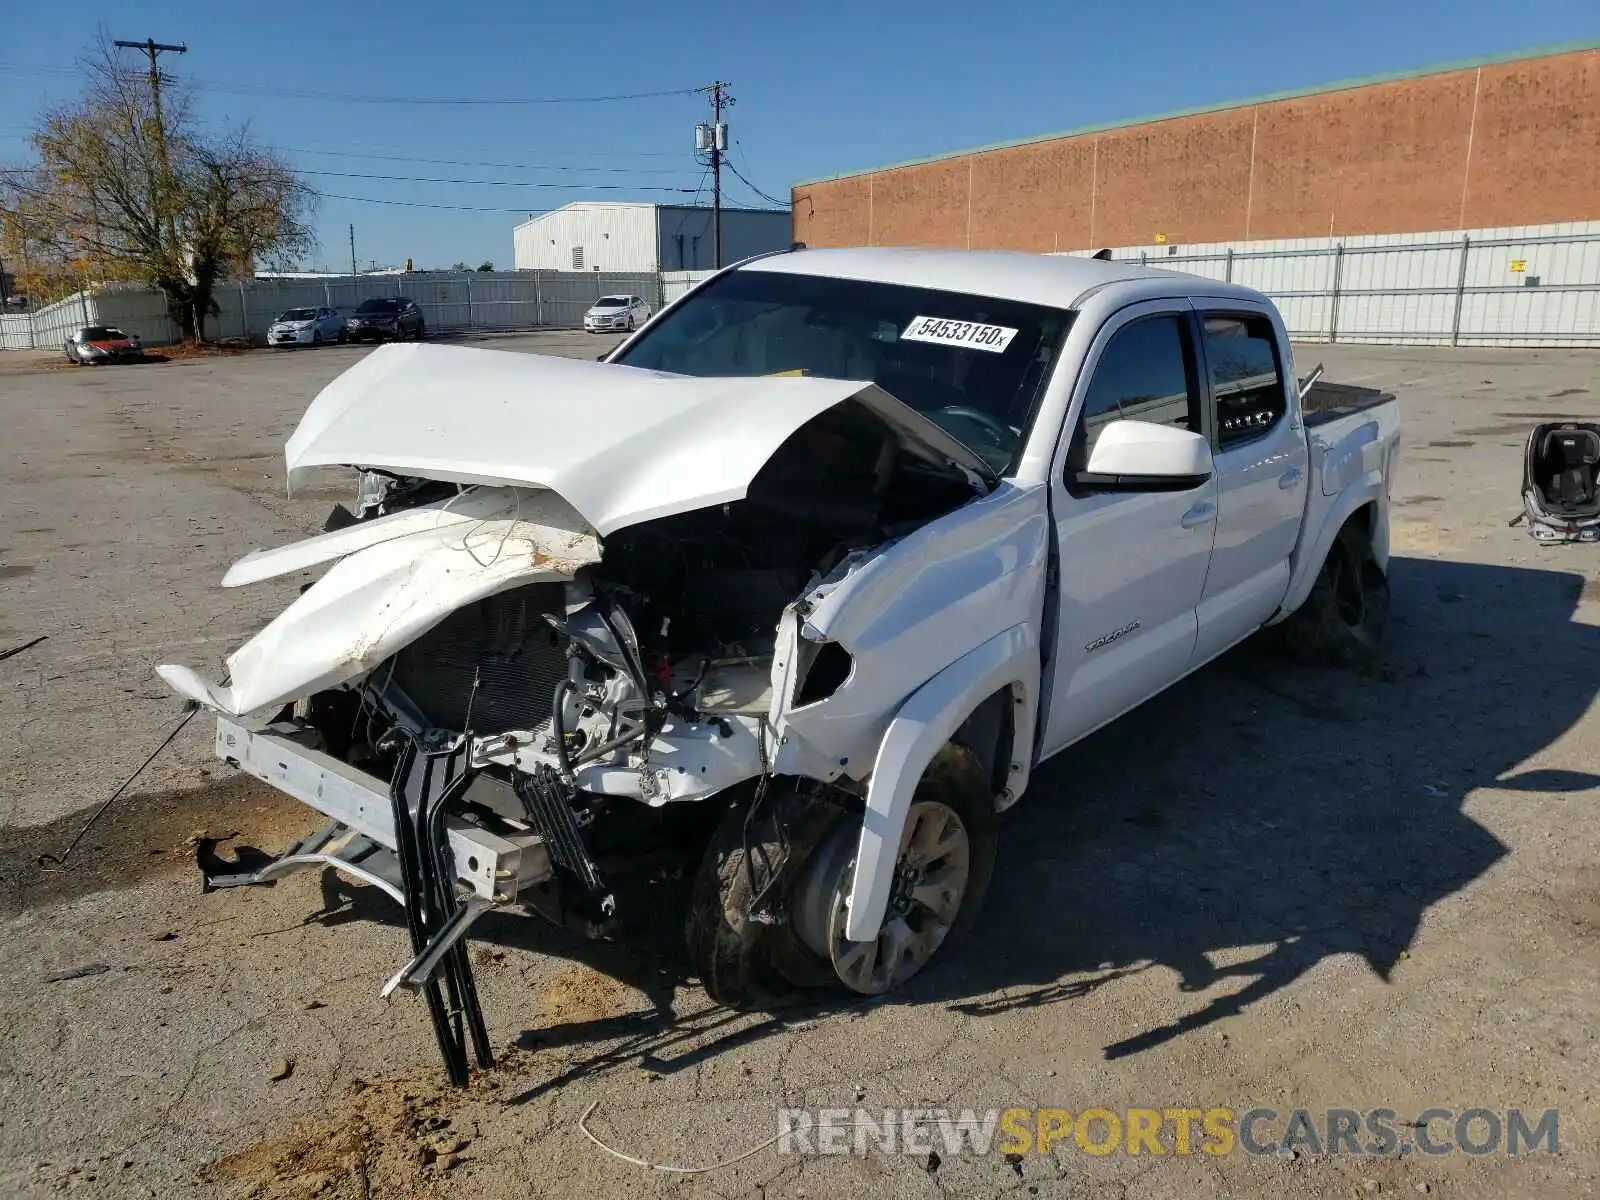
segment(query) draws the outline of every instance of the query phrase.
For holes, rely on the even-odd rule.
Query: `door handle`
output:
[[[1190,529],[1198,527],[1211,521],[1215,518],[1217,509],[1215,503],[1204,501],[1194,505],[1184,513],[1181,519],[1182,528]]]
[[[1297,486],[1302,477],[1302,470],[1298,466],[1284,473],[1279,477],[1278,484],[1280,489],[1287,490]]]

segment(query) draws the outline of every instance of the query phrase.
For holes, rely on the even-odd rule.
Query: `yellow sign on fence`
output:
[[[1527,264],[1525,259],[1517,259],[1510,262],[1510,271],[1516,273],[1525,273]]]

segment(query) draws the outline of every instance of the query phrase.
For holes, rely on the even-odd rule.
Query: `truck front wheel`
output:
[[[854,878],[861,819],[855,814],[836,823],[797,882],[788,913],[804,955],[776,963],[783,975],[797,983],[828,982],[858,994],[877,995],[897,988],[922,971],[951,938],[966,930],[977,918],[992,873],[996,844],[993,796],[973,753],[952,742],[940,751],[918,784],[901,836],[887,910],[877,937],[870,941],[852,942],[845,937],[848,897]]]
[[[925,968],[946,943],[976,920],[992,872],[996,842],[993,797],[974,754],[952,742],[937,755],[918,785],[902,835],[888,910],[877,938],[867,942],[848,942],[843,933],[862,821],[860,809],[778,779],[746,831],[747,801],[732,806],[711,841],[696,879],[685,928],[689,951],[703,986],[714,1000],[740,1009],[784,999],[796,988],[841,988],[860,994],[881,994],[902,985]],[[780,869],[775,885],[767,889],[768,863]],[[746,845],[756,870],[745,868]]]
[[[1361,523],[1351,520],[1340,531],[1321,568],[1307,601],[1278,627],[1283,647],[1296,660],[1311,666],[1361,666],[1376,659],[1388,620],[1390,596],[1387,577],[1373,555],[1370,538]]]

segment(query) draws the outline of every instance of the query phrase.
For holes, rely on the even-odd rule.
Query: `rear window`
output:
[[[392,313],[398,311],[399,302],[392,299],[370,299],[363,302],[356,311],[360,313]]]
[[[659,317],[612,362],[692,376],[808,375],[874,382],[945,429],[1002,475],[1011,472],[1024,444],[1042,390],[1073,317],[1068,311],[1013,301],[877,282],[741,268],[716,278]]]

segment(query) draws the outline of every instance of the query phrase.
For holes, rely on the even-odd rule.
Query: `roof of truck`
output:
[[[1109,283],[1168,280],[1178,295],[1196,292],[1248,295],[1248,290],[1193,275],[1135,264],[1077,256],[1019,252],[867,247],[859,248],[804,249],[762,257],[740,265],[738,269],[799,274],[897,284],[1067,308],[1075,308],[1087,294]]]

